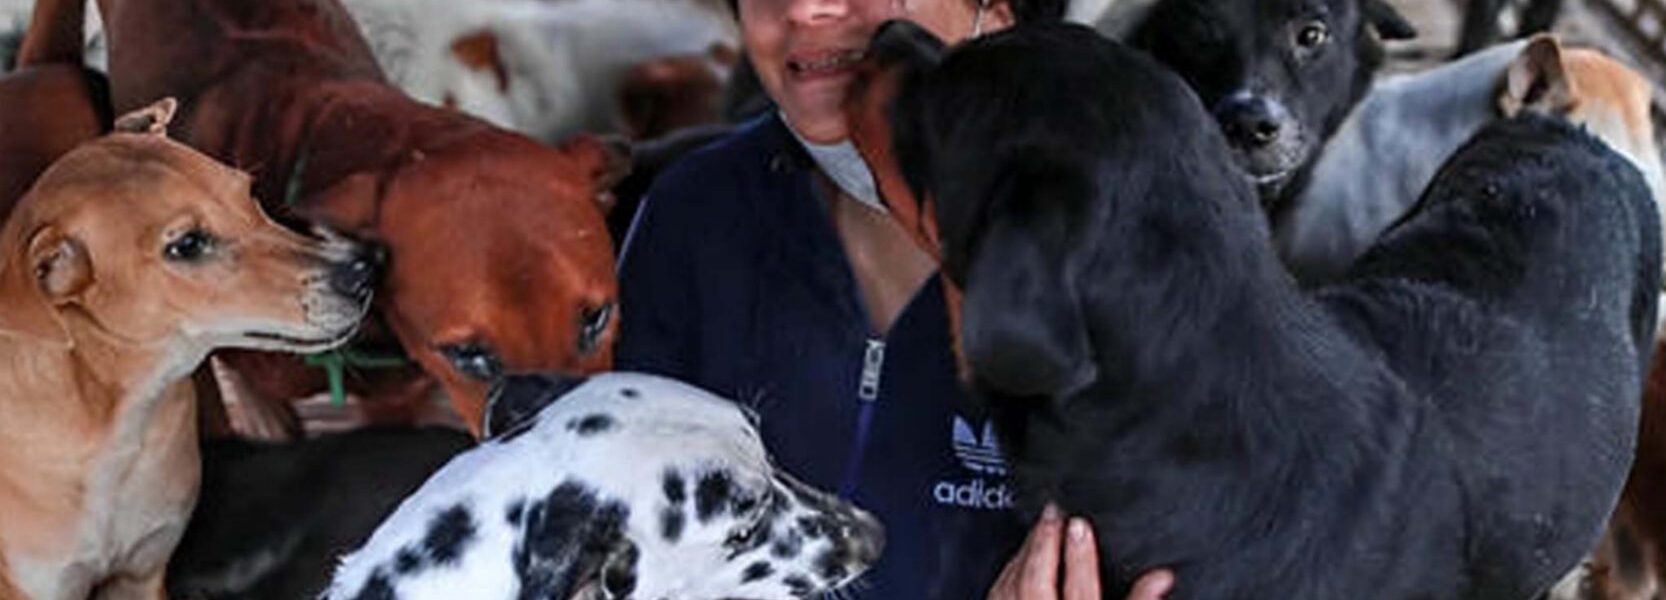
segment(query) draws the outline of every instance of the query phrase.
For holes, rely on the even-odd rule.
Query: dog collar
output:
[[[873,209],[883,212],[889,212],[880,199],[872,172],[855,147],[848,139],[831,144],[819,144],[808,141],[793,130],[789,122],[787,129],[807,151],[811,158],[823,173],[827,175],[840,190],[850,197]],[[786,117],[782,114],[781,119],[786,123]]]

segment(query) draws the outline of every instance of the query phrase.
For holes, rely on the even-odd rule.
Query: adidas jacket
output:
[[[733,135],[686,157],[655,182],[625,244],[620,263],[621,332],[615,367],[670,375],[742,402],[760,414],[763,439],[782,467],[814,486],[839,492],[877,515],[887,527],[887,546],[857,596],[871,600],[981,599],[1027,533],[1010,509],[1013,494],[987,413],[956,384],[941,288],[934,276],[903,311],[887,336],[873,334],[861,308],[856,284],[812,176],[813,165],[779,118],[772,114],[748,123]]]

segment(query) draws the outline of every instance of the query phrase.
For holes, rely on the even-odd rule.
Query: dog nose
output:
[[[486,407],[482,431],[485,438],[491,438],[511,430],[528,421],[544,408],[585,382],[585,378],[569,376],[564,374],[544,372],[512,374],[498,379],[492,384],[486,395]]]
[[[1242,147],[1257,148],[1267,146],[1278,140],[1282,133],[1283,111],[1280,105],[1261,96],[1245,93],[1237,93],[1222,101],[1216,110],[1216,117],[1230,141]]]
[[[330,275],[330,285],[335,292],[353,298],[362,300],[368,298],[375,284],[386,256],[385,251],[380,245],[361,245],[354,253],[351,259],[335,266]]]

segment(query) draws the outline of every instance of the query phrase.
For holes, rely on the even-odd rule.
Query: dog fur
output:
[[[19,48],[17,69],[0,78],[0,125],[0,218],[4,217],[46,167],[73,148],[104,134],[113,118],[108,107],[107,83],[103,76],[82,67],[82,46],[80,32],[60,31],[46,25],[56,22],[55,15],[43,14],[30,21],[41,25],[23,35]],[[82,10],[82,5],[64,4],[59,7],[68,10]]]
[[[363,544],[375,527],[408,495],[450,458],[474,445],[472,437],[454,429],[367,428],[279,445],[232,438],[204,440],[201,451],[203,466],[202,489],[190,523],[168,566],[168,597],[183,600],[234,598],[242,600],[289,600],[317,597],[324,591],[341,556]]]
[[[169,99],[117,119],[114,133],[72,150],[43,173],[0,231],[0,293],[6,307],[0,318],[0,482],[0,596],[57,599],[162,597],[164,564],[184,529],[198,489],[197,412],[188,374],[215,348],[238,347],[285,351],[318,351],[349,338],[368,305],[368,276],[353,245],[301,237],[267,219],[249,195],[249,178],[165,138],[174,103]]]
[[[1073,25],[1019,27],[964,44],[925,70],[905,75],[893,113],[896,157],[916,196],[933,201],[947,275],[965,289],[961,340],[978,390],[994,404],[1027,507],[1056,500],[1067,513],[1087,516],[1098,531],[1108,598],[1125,592],[1134,575],[1163,566],[1177,571],[1174,598],[1525,598],[1544,591],[1593,545],[1623,483],[1636,431],[1642,374],[1651,352],[1661,274],[1661,228],[1647,184],[1630,163],[1595,138],[1558,119],[1528,114],[1487,126],[1440,170],[1413,216],[1388,232],[1341,283],[1316,294],[1299,292],[1276,259],[1254,190],[1234,174],[1226,142],[1184,83],[1146,58]],[[874,54],[918,55],[930,34],[906,24],[883,28]]]
[[[642,374],[610,373],[576,385],[569,379],[532,375],[512,377],[493,400],[494,438],[449,462],[377,529],[365,546],[345,559],[326,597],[335,600],[354,598],[674,598],[694,600],[803,598],[850,582],[878,557],[883,541],[879,522],[853,506],[805,486],[773,468],[752,421],[735,404],[676,381]]]
[[[450,0],[344,0],[343,4],[360,25],[389,81],[421,101],[452,107],[540,140],[556,141],[581,132],[620,132],[629,123],[621,122],[616,100],[628,70],[644,62],[673,55],[702,55],[714,47],[735,49],[739,37],[726,10],[694,0],[499,0],[491,2],[457,2]],[[729,67],[716,60],[711,67],[721,82]]]

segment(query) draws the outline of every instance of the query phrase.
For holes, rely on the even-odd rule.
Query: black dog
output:
[[[1203,108],[1182,82],[1143,56],[1072,25],[1022,27],[967,43],[935,65],[902,74],[899,95],[891,107],[898,162],[918,198],[933,198],[942,239],[946,274],[964,289],[962,343],[977,388],[1000,411],[1004,446],[1013,451],[1021,501],[1031,508],[1054,499],[1068,512],[1089,516],[1103,545],[1102,566],[1110,594],[1120,598],[1132,576],[1157,566],[1177,569],[1176,598],[1530,598],[1576,563],[1596,539],[1625,477],[1636,429],[1642,371],[1654,329],[1660,228],[1643,178],[1624,159],[1565,123],[1538,118],[1502,122],[1486,129],[1444,166],[1418,210],[1362,258],[1347,282],[1310,296],[1299,291],[1273,254],[1264,217],[1247,182],[1233,174],[1229,148]],[[872,52],[881,61],[934,65],[930,35],[906,24],[883,28]]]
[[[1132,33],[1131,44],[1146,50],[1181,75],[1210,109],[1231,143],[1238,163],[1255,181],[1265,203],[1274,208],[1301,188],[1303,178],[1326,140],[1368,89],[1372,76],[1383,61],[1382,39],[1408,39],[1417,33],[1385,0],[1160,0]]]
[[[202,445],[203,477],[200,497],[184,538],[171,559],[167,579],[170,598],[189,600],[205,599],[286,600],[317,597],[328,584],[341,556],[357,547],[394,508],[451,457],[474,445],[468,433],[431,427],[427,429],[364,429],[286,444],[266,444],[234,439],[208,440]]]

